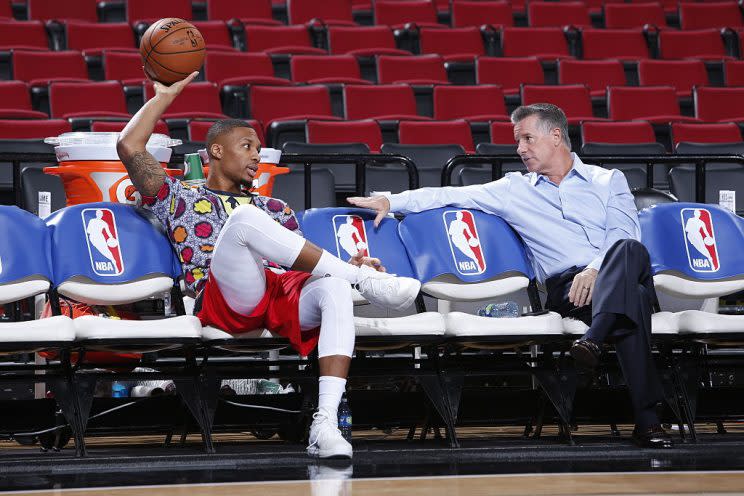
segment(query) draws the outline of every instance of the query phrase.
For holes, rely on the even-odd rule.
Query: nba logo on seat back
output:
[[[102,276],[116,276],[123,273],[124,268],[115,216],[111,209],[101,208],[94,209],[83,209],[82,218],[91,264],[95,274]]]
[[[333,221],[337,252],[338,257],[345,260],[358,254],[365,256],[371,256],[367,240],[367,236],[365,226],[362,218],[355,215],[335,215],[332,220]]]
[[[719,270],[720,264],[712,217],[709,210],[698,208],[683,208],[681,212],[683,234],[690,267],[697,272],[715,272]]]
[[[461,210],[447,211],[442,214],[449,242],[450,250],[452,254],[457,271],[464,275],[474,275],[483,273],[486,269],[486,264],[475,221],[472,212]]]

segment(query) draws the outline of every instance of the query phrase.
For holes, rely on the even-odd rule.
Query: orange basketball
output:
[[[187,21],[177,18],[163,18],[152,24],[143,35],[140,45],[140,51],[146,73],[150,79],[166,84],[170,84],[185,78],[194,71],[199,70],[203,63],[205,55],[205,43],[200,31]]]

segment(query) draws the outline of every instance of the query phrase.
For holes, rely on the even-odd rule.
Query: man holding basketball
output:
[[[354,205],[377,210],[377,223],[390,211],[407,213],[447,206],[477,209],[500,216],[520,234],[526,245],[537,277],[547,288],[547,308],[567,317],[581,320],[590,326],[585,335],[572,345],[571,354],[578,363],[588,367],[597,366],[604,342],[612,340],[633,401],[636,425],[632,438],[641,447],[672,448],[671,438],[661,428],[655,408],[662,395],[650,348],[652,304],[656,301],[648,252],[639,241],[640,227],[635,204],[624,175],[619,170],[609,170],[583,163],[571,150],[566,117],[561,109],[551,104],[535,104],[517,108],[511,115],[518,152],[529,173],[514,172],[497,181],[464,187],[425,188],[388,196],[348,199]]]
[[[308,454],[322,457],[352,457],[352,448],[337,428],[337,409],[344,391],[355,338],[351,286],[355,287],[370,303],[393,309],[403,309],[412,303],[421,287],[417,280],[387,275],[377,259],[358,256],[346,263],[302,238],[294,212],[281,200],[246,194],[242,189],[250,187],[258,167],[260,142],[255,131],[242,120],[217,121],[207,133],[207,148],[210,158],[210,173],[205,186],[191,187],[167,176],[159,163],[146,149],[146,144],[159,118],[180,93],[196,76],[196,72],[168,87],[155,81],[155,96],[142,107],[122,131],[116,148],[134,185],[142,195],[142,201],[162,222],[182,263],[187,292],[197,296],[197,315],[205,326],[210,325],[232,333],[240,333],[263,327],[284,336],[299,353],[306,356],[317,344],[320,370],[318,410],[314,415],[309,438]],[[265,266],[264,260],[292,269],[281,273]]]

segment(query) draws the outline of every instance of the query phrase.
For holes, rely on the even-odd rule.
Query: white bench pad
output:
[[[207,326],[202,329],[202,337],[203,341],[222,340],[230,339],[231,340],[250,339],[269,338],[280,337],[280,336],[272,334],[268,329],[258,329],[243,333],[237,334],[232,334],[217,328],[211,326]]]
[[[388,318],[366,317],[355,317],[354,320],[356,336],[378,337],[383,336],[442,336],[445,332],[445,326],[444,317],[439,312],[425,312],[408,316]]]
[[[744,316],[736,315],[726,315],[718,314],[696,310],[688,310],[679,313],[679,323],[680,333],[741,333],[744,339]]]
[[[678,334],[678,314],[671,312],[659,312],[652,315],[652,334]],[[568,318],[563,318],[563,328],[565,334],[574,335],[584,335],[589,328],[584,322],[576,319]]]
[[[120,320],[87,315],[79,317],[73,320],[76,340],[93,339],[149,339],[166,338],[170,339],[183,338],[200,338],[202,328],[198,317],[188,315],[156,320]]]
[[[476,315],[460,312],[450,312],[445,316],[446,332],[447,336],[482,336],[505,335],[537,335],[562,334],[563,328],[561,316],[557,313],[551,312],[543,315],[512,318],[501,318],[481,317]]]
[[[5,342],[33,342],[56,341],[67,341],[72,342],[75,338],[75,332],[72,319],[66,316],[55,316],[53,317],[30,321],[4,323],[0,323],[0,341]]]

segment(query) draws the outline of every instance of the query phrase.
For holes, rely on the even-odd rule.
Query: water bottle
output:
[[[111,396],[115,398],[125,397],[129,397],[129,388],[125,382],[118,381],[114,381],[112,385],[112,391]]]
[[[492,303],[488,304],[482,307],[478,310],[478,315],[483,317],[504,318],[515,318],[521,315],[519,307],[517,303],[513,301],[504,301],[506,302]]]
[[[352,414],[346,397],[344,394],[338,409],[338,426],[343,438],[350,442],[352,438]]]

